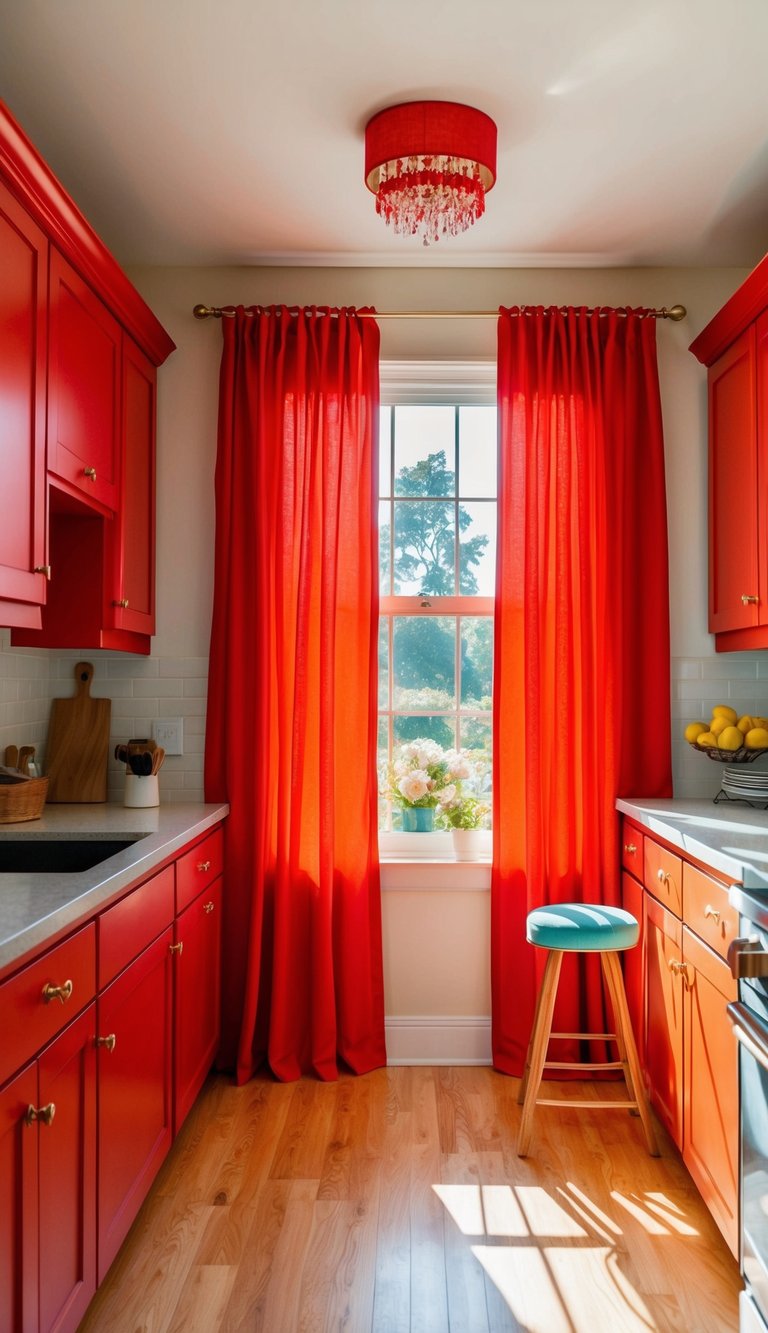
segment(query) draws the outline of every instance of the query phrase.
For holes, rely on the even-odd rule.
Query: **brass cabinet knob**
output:
[[[682,961],[677,959],[668,959],[668,965],[670,972],[674,975],[678,975],[683,967]]]
[[[742,604],[757,604],[759,601],[759,597],[755,595],[742,594],[741,598]]]
[[[637,846],[633,843],[624,844],[624,849],[627,854],[634,855],[637,851]]]
[[[203,872],[207,872],[211,867],[211,860],[207,860],[202,862],[197,863],[197,867],[198,871]]]
[[[112,605],[119,608],[125,609],[129,609],[129,600],[126,598],[117,600],[113,600]]]
[[[210,914],[214,910],[215,906],[214,902],[210,901],[202,906],[205,913]]]
[[[51,577],[51,568],[50,564],[45,564],[43,565],[35,566],[33,572],[43,574],[49,581]]]
[[[705,907],[704,914],[705,919],[711,918],[715,924],[719,923],[721,913],[719,910],[714,908],[709,904]]]
[[[50,983],[46,983],[42,990],[42,997],[45,1003],[48,1003],[55,999],[59,999],[62,1004],[69,1000],[73,992],[73,984],[71,980],[67,980],[61,985],[55,986]]]
[[[183,951],[183,940],[175,944],[169,945],[169,951],[172,955],[178,953],[180,956]]]
[[[97,476],[96,469],[91,466],[83,468],[83,475],[91,480],[95,482]]]
[[[40,1108],[36,1108],[30,1104],[25,1114],[25,1121],[28,1125],[38,1121],[46,1125],[50,1125],[54,1118],[56,1109],[55,1104],[51,1102]]]
[[[95,1038],[95,1045],[98,1047],[103,1047],[108,1053],[112,1053],[114,1051],[116,1044],[116,1035],[112,1033],[105,1036]]]
[[[668,883],[669,879],[669,874],[660,867],[657,872],[657,879],[659,883],[664,884]]]

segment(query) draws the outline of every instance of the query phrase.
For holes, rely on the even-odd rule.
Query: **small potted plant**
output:
[[[442,805],[440,817],[441,823],[452,831],[455,860],[460,861],[476,860],[481,849],[480,832],[487,827],[490,806],[475,795],[464,795],[459,786],[453,798]]]

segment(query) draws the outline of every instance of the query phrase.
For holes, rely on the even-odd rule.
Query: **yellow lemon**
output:
[[[768,730],[768,719],[761,717],[754,716],[753,721],[755,728],[762,728]]]
[[[686,740],[690,743],[695,743],[699,735],[708,731],[707,725],[701,722],[697,721],[691,723],[686,726],[684,734]]]
[[[751,749],[761,749],[768,748],[768,729],[757,727],[749,731],[744,738],[744,744]]]
[[[714,717],[709,730],[717,737],[727,728],[733,725],[732,721],[721,715]]]
[[[717,743],[719,748],[726,750],[734,751],[740,749],[744,743],[744,736],[737,726],[732,725],[727,727],[718,734]],[[768,745],[768,738],[766,742]]]
[[[708,748],[717,747],[717,738],[710,730],[702,733],[697,737],[696,744],[703,748]]]
[[[736,725],[740,731],[744,734],[753,729],[757,725],[757,721],[748,715],[743,715],[738,721]]]
[[[712,719],[720,717],[724,717],[729,724],[737,724],[738,716],[737,712],[729,706],[723,705],[715,705],[712,710]]]

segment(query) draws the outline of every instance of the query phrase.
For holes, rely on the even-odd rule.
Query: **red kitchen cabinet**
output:
[[[175,936],[175,1040],[176,1062],[174,1082],[174,1133],[178,1132],[210,1069],[218,1049],[220,1024],[221,879],[206,888],[177,918]]]
[[[645,910],[646,993],[645,998],[645,1067],[650,1089],[652,1104],[676,1145],[681,1148],[683,1135],[683,983],[681,974],[682,924],[661,904],[646,893]]]
[[[130,339],[124,336],[122,349],[121,440],[121,502],[112,528],[109,552],[104,625],[149,636],[155,632],[155,460],[156,368]]]
[[[38,1333],[38,1174],[37,1127],[26,1122],[28,1106],[38,1106],[37,1067],[32,1063],[0,1092],[0,1328],[12,1332]]]
[[[48,434],[48,470],[74,492],[114,512],[119,499],[119,464],[121,329],[105,305],[57,251],[52,248],[50,262],[50,324]]]
[[[725,1006],[737,998],[737,986],[726,963],[719,958],[685,926],[683,930],[684,1074],[684,1107],[683,1158],[698,1188],[734,1254],[738,1258],[738,1049]]]
[[[46,469],[45,465],[48,241],[11,193],[0,183],[0,492],[3,502],[0,530],[0,618],[4,625],[36,627],[40,626],[40,606],[46,598]]]
[[[102,1281],[170,1147],[172,1135],[172,930],[170,926],[138,956],[99,997],[98,1074],[99,1098],[98,1144],[98,1282]]]

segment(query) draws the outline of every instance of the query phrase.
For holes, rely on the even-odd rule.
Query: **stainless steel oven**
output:
[[[734,976],[739,980],[738,1001],[728,1006],[739,1047],[740,1107],[740,1202],[741,1230],[740,1247],[741,1269],[745,1285],[740,1307],[740,1333],[768,1333],[768,896],[732,888],[730,897],[740,914],[740,938],[734,941],[729,951],[729,960]]]

